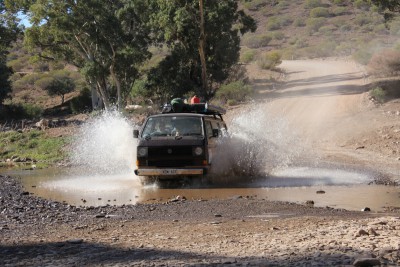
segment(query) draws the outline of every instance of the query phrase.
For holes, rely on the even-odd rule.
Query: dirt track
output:
[[[2,188],[0,202],[0,266],[185,266],[189,265],[202,266],[216,265],[231,266],[319,266],[352,265],[362,260],[377,264],[400,265],[400,222],[398,210],[388,213],[353,212],[266,201],[243,197],[233,199],[213,201],[173,201],[163,204],[144,204],[120,207],[78,208],[39,199],[22,193],[21,188],[8,177],[1,177]],[[266,111],[285,116],[296,131],[319,153],[327,160],[338,161],[365,166],[380,166],[395,178],[400,169],[398,142],[399,116],[388,114],[385,109],[400,110],[398,105],[375,106],[369,100],[362,86],[364,82],[361,72],[349,61],[306,61],[283,62],[282,68],[286,70],[286,84],[279,88],[265,88],[262,93],[269,101],[265,106]],[[388,134],[391,138],[379,138],[384,134]],[[391,146],[388,153],[386,145]]]

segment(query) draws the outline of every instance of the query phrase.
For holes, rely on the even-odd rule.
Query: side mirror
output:
[[[133,130],[133,136],[134,138],[138,138],[139,134],[139,130]]]
[[[212,132],[212,137],[216,137],[216,139],[219,135],[219,129],[213,129]]]

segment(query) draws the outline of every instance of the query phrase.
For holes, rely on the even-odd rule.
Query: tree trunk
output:
[[[122,109],[121,104],[122,104],[121,93],[121,85],[119,80],[116,75],[114,71],[114,66],[113,63],[110,67],[110,72],[113,79],[115,83],[117,90],[117,107],[119,111]]]
[[[103,78],[99,78],[97,82],[97,86],[98,92],[99,93],[101,98],[104,105],[104,107],[106,111],[110,110],[110,106],[109,97],[107,91],[107,87],[106,82],[101,79]]]
[[[204,15],[203,4],[203,0],[199,0],[200,18],[200,27],[199,48],[199,54],[201,62],[202,72],[201,76],[202,78],[202,88],[206,97],[208,98],[209,96],[207,86],[207,73],[206,60],[205,51],[206,39],[204,25]]]

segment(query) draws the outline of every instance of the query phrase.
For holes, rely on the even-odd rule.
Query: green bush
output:
[[[365,0],[355,0],[354,3],[354,5],[355,7],[364,11],[368,11],[369,10],[371,6],[369,2]]]
[[[248,50],[242,53],[240,57],[240,61],[244,63],[249,63],[253,61],[256,54],[256,50],[251,50],[253,49],[249,50]]]
[[[7,121],[11,120],[32,119],[37,119],[41,117],[43,113],[43,109],[41,107],[31,104],[23,103],[21,104],[13,104],[3,105],[0,111],[0,120],[7,120]]]
[[[347,2],[346,0],[333,0],[333,2],[332,0],[333,4],[340,6],[344,6],[348,3]]]
[[[246,8],[252,11],[255,11],[261,8],[267,4],[268,3],[264,0],[254,0],[250,1],[245,1],[243,4]]]
[[[307,19],[306,26],[307,24],[307,30],[309,34],[315,33],[316,32],[325,24],[326,20],[326,18],[309,18],[311,19]]]
[[[400,20],[399,19],[391,21],[389,25],[390,33],[392,35],[396,36],[400,36]]]
[[[277,66],[282,63],[282,61],[280,53],[273,51],[272,52],[268,52],[263,54],[257,62],[258,66],[262,69],[273,69]]]
[[[276,20],[271,20],[273,21],[269,21],[266,26],[267,30],[272,31],[279,30],[281,28],[281,24]]]
[[[377,87],[369,91],[370,96],[377,101],[377,102],[382,103],[386,100],[386,91],[380,87]]]
[[[332,10],[332,14],[336,16],[340,16],[344,15],[348,13],[348,8],[346,7],[337,7]]]
[[[306,0],[305,3],[305,7],[309,9],[315,8],[318,7],[323,7],[326,5],[324,4],[323,4],[321,0]]]
[[[277,32],[272,32],[271,35],[273,39],[277,40],[281,40],[285,39],[285,35],[284,33],[280,31],[275,31]]]
[[[302,27],[306,26],[306,23],[304,18],[296,18],[294,22],[294,25],[297,27]]]
[[[237,81],[222,86],[217,90],[215,95],[217,99],[227,102],[230,100],[230,101],[234,101],[241,102],[248,100],[252,95],[253,94],[253,90],[251,86],[246,84],[242,81]]]
[[[85,88],[81,90],[79,95],[71,100],[70,103],[70,108],[73,114],[77,114],[79,113],[91,111],[92,107],[91,97],[91,93],[89,89]]]
[[[313,8],[310,12],[310,17],[313,18],[325,17],[325,18],[330,16],[330,13],[328,8],[320,7],[315,7],[317,8]]]
[[[267,46],[272,39],[268,34],[259,35],[250,34],[246,36],[245,37],[243,40],[244,45],[250,48],[258,48]]]
[[[361,26],[362,26],[373,23],[372,18],[372,17],[367,14],[363,13],[365,14],[360,14],[355,17],[354,22],[356,25]]]

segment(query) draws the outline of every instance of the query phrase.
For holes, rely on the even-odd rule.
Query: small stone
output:
[[[378,236],[379,235],[373,228],[369,228],[368,230],[368,234],[372,236]]]
[[[360,229],[356,234],[355,236],[358,237],[365,235],[369,235],[368,232],[364,231],[366,230]]]
[[[95,215],[95,218],[104,218],[106,215],[102,213]]]
[[[312,206],[314,205],[314,201],[312,200],[308,200],[304,203],[307,205]]]
[[[372,210],[368,207],[366,207],[361,210],[361,211],[368,212]]]
[[[214,217],[222,217],[222,215],[220,214],[214,214]]]
[[[321,190],[316,191],[317,194],[325,194],[325,191]]]

